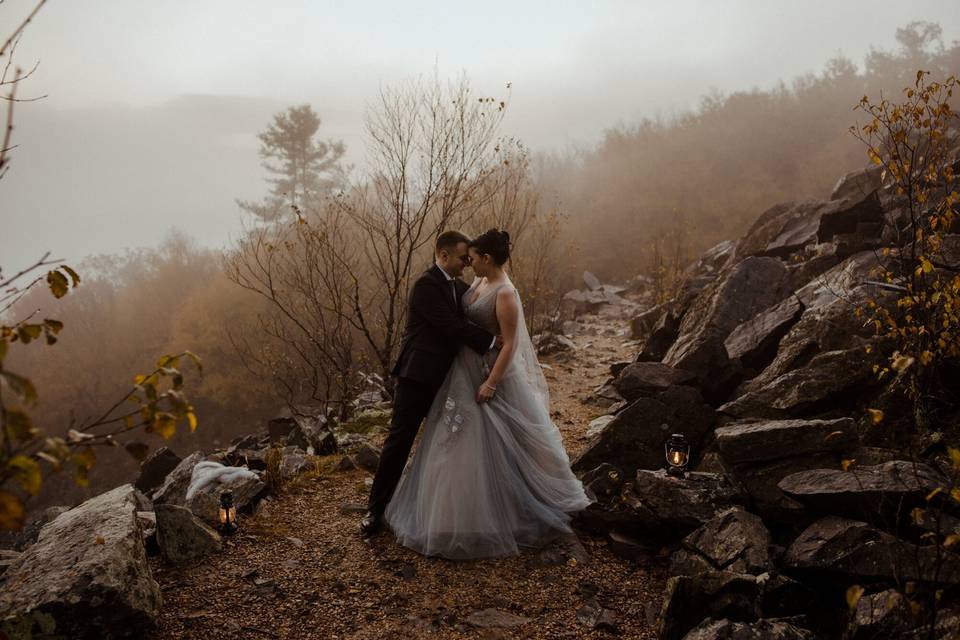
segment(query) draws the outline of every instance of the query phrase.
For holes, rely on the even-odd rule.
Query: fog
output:
[[[344,140],[348,161],[363,167],[362,113],[379,88],[415,74],[451,76],[463,70],[480,91],[510,101],[502,133],[519,137],[534,151],[564,152],[597,144],[606,129],[650,117],[668,117],[695,108],[704,94],[774,86],[778,81],[817,71],[838,52],[859,63],[872,47],[895,48],[895,29],[917,18],[940,23],[945,45],[960,37],[960,4],[953,2],[816,2],[794,3],[746,2],[487,2],[459,8],[443,2],[289,2],[268,4],[235,0],[197,3],[90,0],[47,4],[28,29],[16,55],[23,66],[40,59],[40,67],[21,89],[21,96],[48,95],[43,101],[18,104],[14,143],[19,143],[9,175],[0,185],[5,201],[0,251],[5,268],[24,264],[48,250],[68,260],[140,246],[156,246],[170,227],[180,228],[204,246],[223,247],[241,228],[235,198],[257,198],[265,193],[256,137],[274,114],[291,104],[310,103],[323,120],[321,136]],[[2,18],[10,24],[30,11],[32,1],[8,0],[2,7]]]

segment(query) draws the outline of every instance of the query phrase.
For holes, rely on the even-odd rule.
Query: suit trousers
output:
[[[398,484],[414,441],[422,423],[426,416],[440,387],[430,385],[407,378],[398,378],[395,389],[391,426],[384,444],[368,501],[368,510],[378,516],[382,516]]]

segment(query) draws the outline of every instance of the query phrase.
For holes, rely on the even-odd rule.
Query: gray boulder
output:
[[[641,469],[637,471],[633,485],[623,491],[623,502],[641,521],[648,531],[637,531],[644,534],[652,533],[664,537],[686,535],[710,521],[733,504],[737,493],[722,475],[692,471],[682,478],[670,476],[662,469],[654,471]]]
[[[788,496],[815,510],[840,515],[884,522],[889,521],[897,515],[907,516],[911,508],[923,504],[925,496],[938,487],[947,486],[948,482],[926,464],[899,460],[871,466],[855,466],[847,471],[836,468],[825,468],[802,471],[784,477],[778,484],[778,488]]]
[[[752,389],[719,407],[717,412],[735,418],[762,418],[781,419],[807,416],[836,406],[835,401],[842,396],[848,396],[851,392],[867,387],[874,382],[871,369],[872,360],[861,346],[848,349],[824,352],[816,355],[805,365],[785,373],[758,387],[751,381],[747,388]]]
[[[295,446],[288,446],[283,449],[282,456],[281,467],[280,471],[283,478],[288,480],[294,478],[304,472],[315,469],[316,465],[303,453],[303,450]]]
[[[41,530],[38,540],[9,567],[0,580],[0,631],[11,638],[32,637],[103,638],[141,637],[156,621],[161,603],[160,588],[152,578],[145,551],[137,513],[138,503],[132,486],[128,484],[99,495],[60,515]]]
[[[805,509],[801,503],[785,495],[777,486],[779,481],[790,474],[801,471],[839,464],[838,455],[832,451],[824,453],[809,453],[775,460],[727,465],[727,476],[742,494],[748,497],[753,511],[761,515],[766,522],[785,525],[791,528],[801,527],[813,521],[816,516]],[[785,456],[790,451],[783,451]]]
[[[715,276],[718,273],[733,259],[737,249],[737,242],[729,240],[725,240],[715,245],[702,254],[697,260],[686,268],[684,272],[688,279],[692,279]]]
[[[381,452],[378,448],[367,442],[362,442],[357,449],[353,457],[356,464],[363,469],[372,472],[376,472],[379,463]]]
[[[848,629],[848,637],[852,640],[870,640],[876,638],[896,638],[913,627],[912,615],[905,597],[895,589],[888,589],[877,593],[862,596],[858,601]]]
[[[883,167],[874,165],[851,172],[841,177],[835,185],[829,199],[834,200],[852,199],[857,200],[865,198],[880,189],[882,182]]]
[[[148,495],[161,486],[169,473],[174,470],[181,461],[180,457],[169,448],[164,446],[152,452],[141,464],[139,475],[134,485],[138,490]]]
[[[816,236],[820,242],[827,242],[841,236],[844,241],[859,244],[858,240],[868,244],[871,239],[879,241],[883,220],[883,210],[878,193],[875,189],[873,192],[863,195],[852,193],[847,197],[840,200],[832,200],[820,210],[819,223]]]
[[[754,621],[758,619],[758,602],[761,591],[761,585],[755,576],[724,572],[714,572],[696,576],[675,576],[668,579],[659,618],[658,639],[663,640],[680,640],[707,618]]]
[[[938,574],[937,550],[932,546],[920,547],[881,531],[864,522],[828,515],[812,523],[796,538],[786,551],[782,559],[783,566],[788,569],[837,574],[853,580],[923,580],[932,582],[937,574],[941,584],[960,584],[960,556],[943,550]]]
[[[831,451],[841,451],[852,448],[857,442],[858,438],[855,422],[850,418],[839,418],[832,420],[809,419],[777,420],[764,420],[741,422],[726,425],[715,430],[716,439],[723,460],[731,464],[771,460],[804,454]]]
[[[635,340],[644,340],[650,335],[661,319],[669,311],[669,303],[664,303],[655,306],[642,312],[631,319],[631,338]]]
[[[13,548],[18,551],[23,551],[36,541],[42,528],[61,514],[70,510],[69,506],[53,506],[45,509],[34,519],[27,524],[19,533],[14,541]]]
[[[682,640],[815,640],[818,636],[808,629],[796,626],[785,620],[767,619],[761,619],[754,622],[735,622],[727,619],[715,620],[711,618],[702,622],[685,636]]]
[[[663,358],[663,362],[677,368],[689,371],[697,375],[708,397],[721,397],[730,391],[740,372],[730,361],[723,342],[735,328],[764,309],[782,300],[786,293],[784,289],[787,273],[784,263],[777,258],[761,257],[749,257],[729,268],[718,276],[717,280],[698,295],[683,318],[677,339]]]
[[[672,304],[659,318],[652,327],[637,358],[638,361],[648,361],[657,362],[661,361],[670,349],[678,335],[683,313]]]
[[[190,483],[194,467],[206,458],[201,451],[196,451],[182,460],[174,469],[167,474],[161,486],[153,493],[152,500],[154,504],[174,504],[182,506],[184,504],[187,490]]]
[[[763,371],[743,385],[741,393],[757,390],[784,374],[803,365],[814,354],[864,347],[873,336],[872,328],[863,326],[863,322],[854,315],[855,306],[865,304],[869,298],[883,302],[885,296],[881,290],[866,282],[875,277],[870,271],[878,265],[874,252],[864,252],[848,258],[796,291],[795,295],[804,308],[800,318],[781,339],[774,359]]]
[[[803,249],[806,245],[816,243],[820,219],[820,210],[826,205],[821,201],[811,199],[798,202],[788,202],[775,205],[761,214],[737,245],[736,255],[739,260],[751,256],[773,256],[786,257]]]
[[[703,565],[711,571],[729,571],[735,573],[761,574],[771,569],[771,561],[768,548],[771,542],[770,534],[759,517],[736,506],[720,513],[685,538],[682,543],[683,550],[679,552],[695,556],[704,561]]]
[[[157,542],[164,560],[173,564],[183,564],[203,558],[222,549],[222,540],[218,532],[198,518],[188,508],[165,504],[156,506]]]
[[[760,370],[775,357],[780,339],[787,333],[792,325],[799,320],[803,310],[802,304],[796,296],[791,295],[784,300],[760,312],[752,318],[737,326],[723,342],[730,359],[738,359],[745,367]]]
[[[714,412],[703,400],[696,388],[685,386],[673,386],[653,397],[639,398],[616,415],[590,442],[588,446],[573,462],[573,470],[580,472],[590,470],[605,462],[612,464],[629,473],[636,469],[656,469],[664,466],[664,442],[673,433],[682,433],[694,446],[698,446],[713,424]]]
[[[655,396],[673,386],[693,384],[697,377],[691,373],[661,363],[647,362],[635,362],[629,364],[620,371],[613,383],[618,392],[624,399],[631,401],[641,397]]]
[[[593,290],[599,290],[603,286],[599,279],[590,271],[584,271],[582,278],[588,289]]]

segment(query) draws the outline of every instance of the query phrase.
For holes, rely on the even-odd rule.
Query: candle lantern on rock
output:
[[[665,444],[666,470],[669,475],[677,477],[684,477],[690,458],[690,444],[682,434],[672,434]]]
[[[219,523],[219,529],[222,534],[231,534],[239,528],[236,507],[233,502],[233,496],[231,491],[225,491],[220,494]]]

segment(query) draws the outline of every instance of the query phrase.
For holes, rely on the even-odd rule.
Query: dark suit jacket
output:
[[[432,386],[440,386],[460,347],[465,344],[481,355],[489,349],[494,336],[482,328],[468,321],[463,314],[462,306],[454,301],[449,282],[438,266],[434,265],[415,280],[409,296],[407,318],[399,356],[392,372],[396,376],[410,379]],[[469,287],[460,280],[454,280],[458,300]]]

